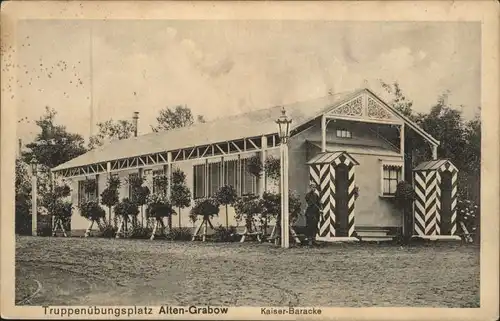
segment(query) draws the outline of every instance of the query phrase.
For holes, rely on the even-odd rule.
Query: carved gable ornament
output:
[[[352,100],[337,107],[331,111],[330,110],[330,114],[338,115],[351,116],[362,116],[363,114],[363,98],[362,96],[358,96],[358,97]]]
[[[337,116],[351,118],[358,118],[375,120],[397,122],[401,121],[388,109],[380,103],[370,95],[366,94],[362,94],[344,103],[328,112],[328,115],[333,116]]]

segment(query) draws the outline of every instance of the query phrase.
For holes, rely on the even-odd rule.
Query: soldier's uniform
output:
[[[307,206],[305,213],[306,221],[306,236],[311,244],[314,240],[317,233],[317,226],[319,221],[320,215],[320,198],[318,194],[315,190],[311,190],[306,194],[305,198]]]

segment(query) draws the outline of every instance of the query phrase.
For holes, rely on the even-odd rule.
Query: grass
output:
[[[16,303],[32,293],[37,289],[36,279],[42,284],[42,290],[30,303],[34,305],[191,305],[272,306],[295,305],[306,306],[363,307],[373,306],[446,307],[479,307],[479,247],[452,243],[421,244],[403,248],[393,245],[357,244],[330,244],[316,248],[302,247],[283,250],[269,244],[247,243],[211,243],[89,238],[16,237]]]

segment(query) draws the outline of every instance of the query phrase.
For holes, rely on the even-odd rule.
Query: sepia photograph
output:
[[[484,27],[479,20],[374,20],[261,18],[214,18],[184,17],[144,18],[146,11],[114,20],[104,9],[96,16],[71,17],[64,10],[49,17],[18,19],[10,42],[2,34],[2,128],[5,120],[4,106],[11,108],[10,132],[2,131],[2,174],[7,139],[12,160],[11,203],[1,216],[10,216],[13,260],[1,263],[13,265],[11,304],[17,307],[40,307],[40,317],[114,318],[124,316],[146,318],[224,317],[230,307],[254,307],[255,318],[329,318],[323,308],[481,308],[485,222],[485,189],[498,169],[485,173],[485,126],[485,92],[483,51]],[[498,217],[498,204],[493,204],[487,215]],[[88,4],[74,2],[71,11]],[[488,134],[490,144],[498,138]]]

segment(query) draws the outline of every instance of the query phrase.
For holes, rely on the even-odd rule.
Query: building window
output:
[[[220,162],[216,163],[209,163],[208,166],[208,195],[210,196],[214,196],[217,191],[218,191],[222,184],[221,183],[222,164],[223,163]]]
[[[85,188],[85,184],[87,180],[82,180],[78,181],[78,204],[81,205],[86,202],[93,201],[97,201],[98,199],[98,195],[97,182],[94,178],[93,180],[96,184],[96,187],[93,193],[90,193],[86,192]]]
[[[164,175],[164,171],[162,170],[154,170],[153,173],[153,184],[152,188],[153,190],[153,194],[161,193],[165,194],[167,192],[165,191],[160,191],[160,189],[158,181],[159,181],[158,178]]]
[[[130,181],[134,179],[139,177],[139,174],[137,173],[131,173],[133,174],[129,174],[128,179],[129,179],[128,188],[129,198],[131,201],[135,201],[136,199],[136,194],[134,193],[135,191],[133,188],[132,184],[130,184]]]
[[[209,163],[208,165],[202,164],[198,165],[194,165],[193,170],[194,177],[193,194],[195,199],[214,196],[221,186],[226,185],[232,185],[239,195],[257,194],[257,182],[256,177],[252,175],[246,170],[247,164],[247,159],[242,159],[240,160],[228,160],[223,162]]]
[[[224,184],[226,185],[230,185],[237,189],[238,185],[238,178],[237,180],[238,174],[238,160],[230,160],[224,162]]]
[[[240,193],[241,195],[245,195],[256,194],[257,190],[257,186],[256,177],[248,172],[247,169],[247,159],[242,159],[241,162],[241,176]]]
[[[337,129],[336,134],[337,137],[342,138],[352,138],[352,135],[350,131],[343,129]]]
[[[194,175],[193,176],[194,179],[193,184],[193,194],[195,199],[200,198],[202,198],[206,196],[205,192],[206,176],[206,168],[205,164],[201,164],[199,165],[195,165],[193,168]]]
[[[385,196],[391,196],[395,195],[398,182],[402,180],[402,165],[393,165],[385,164],[383,165],[382,188],[382,194]]]

